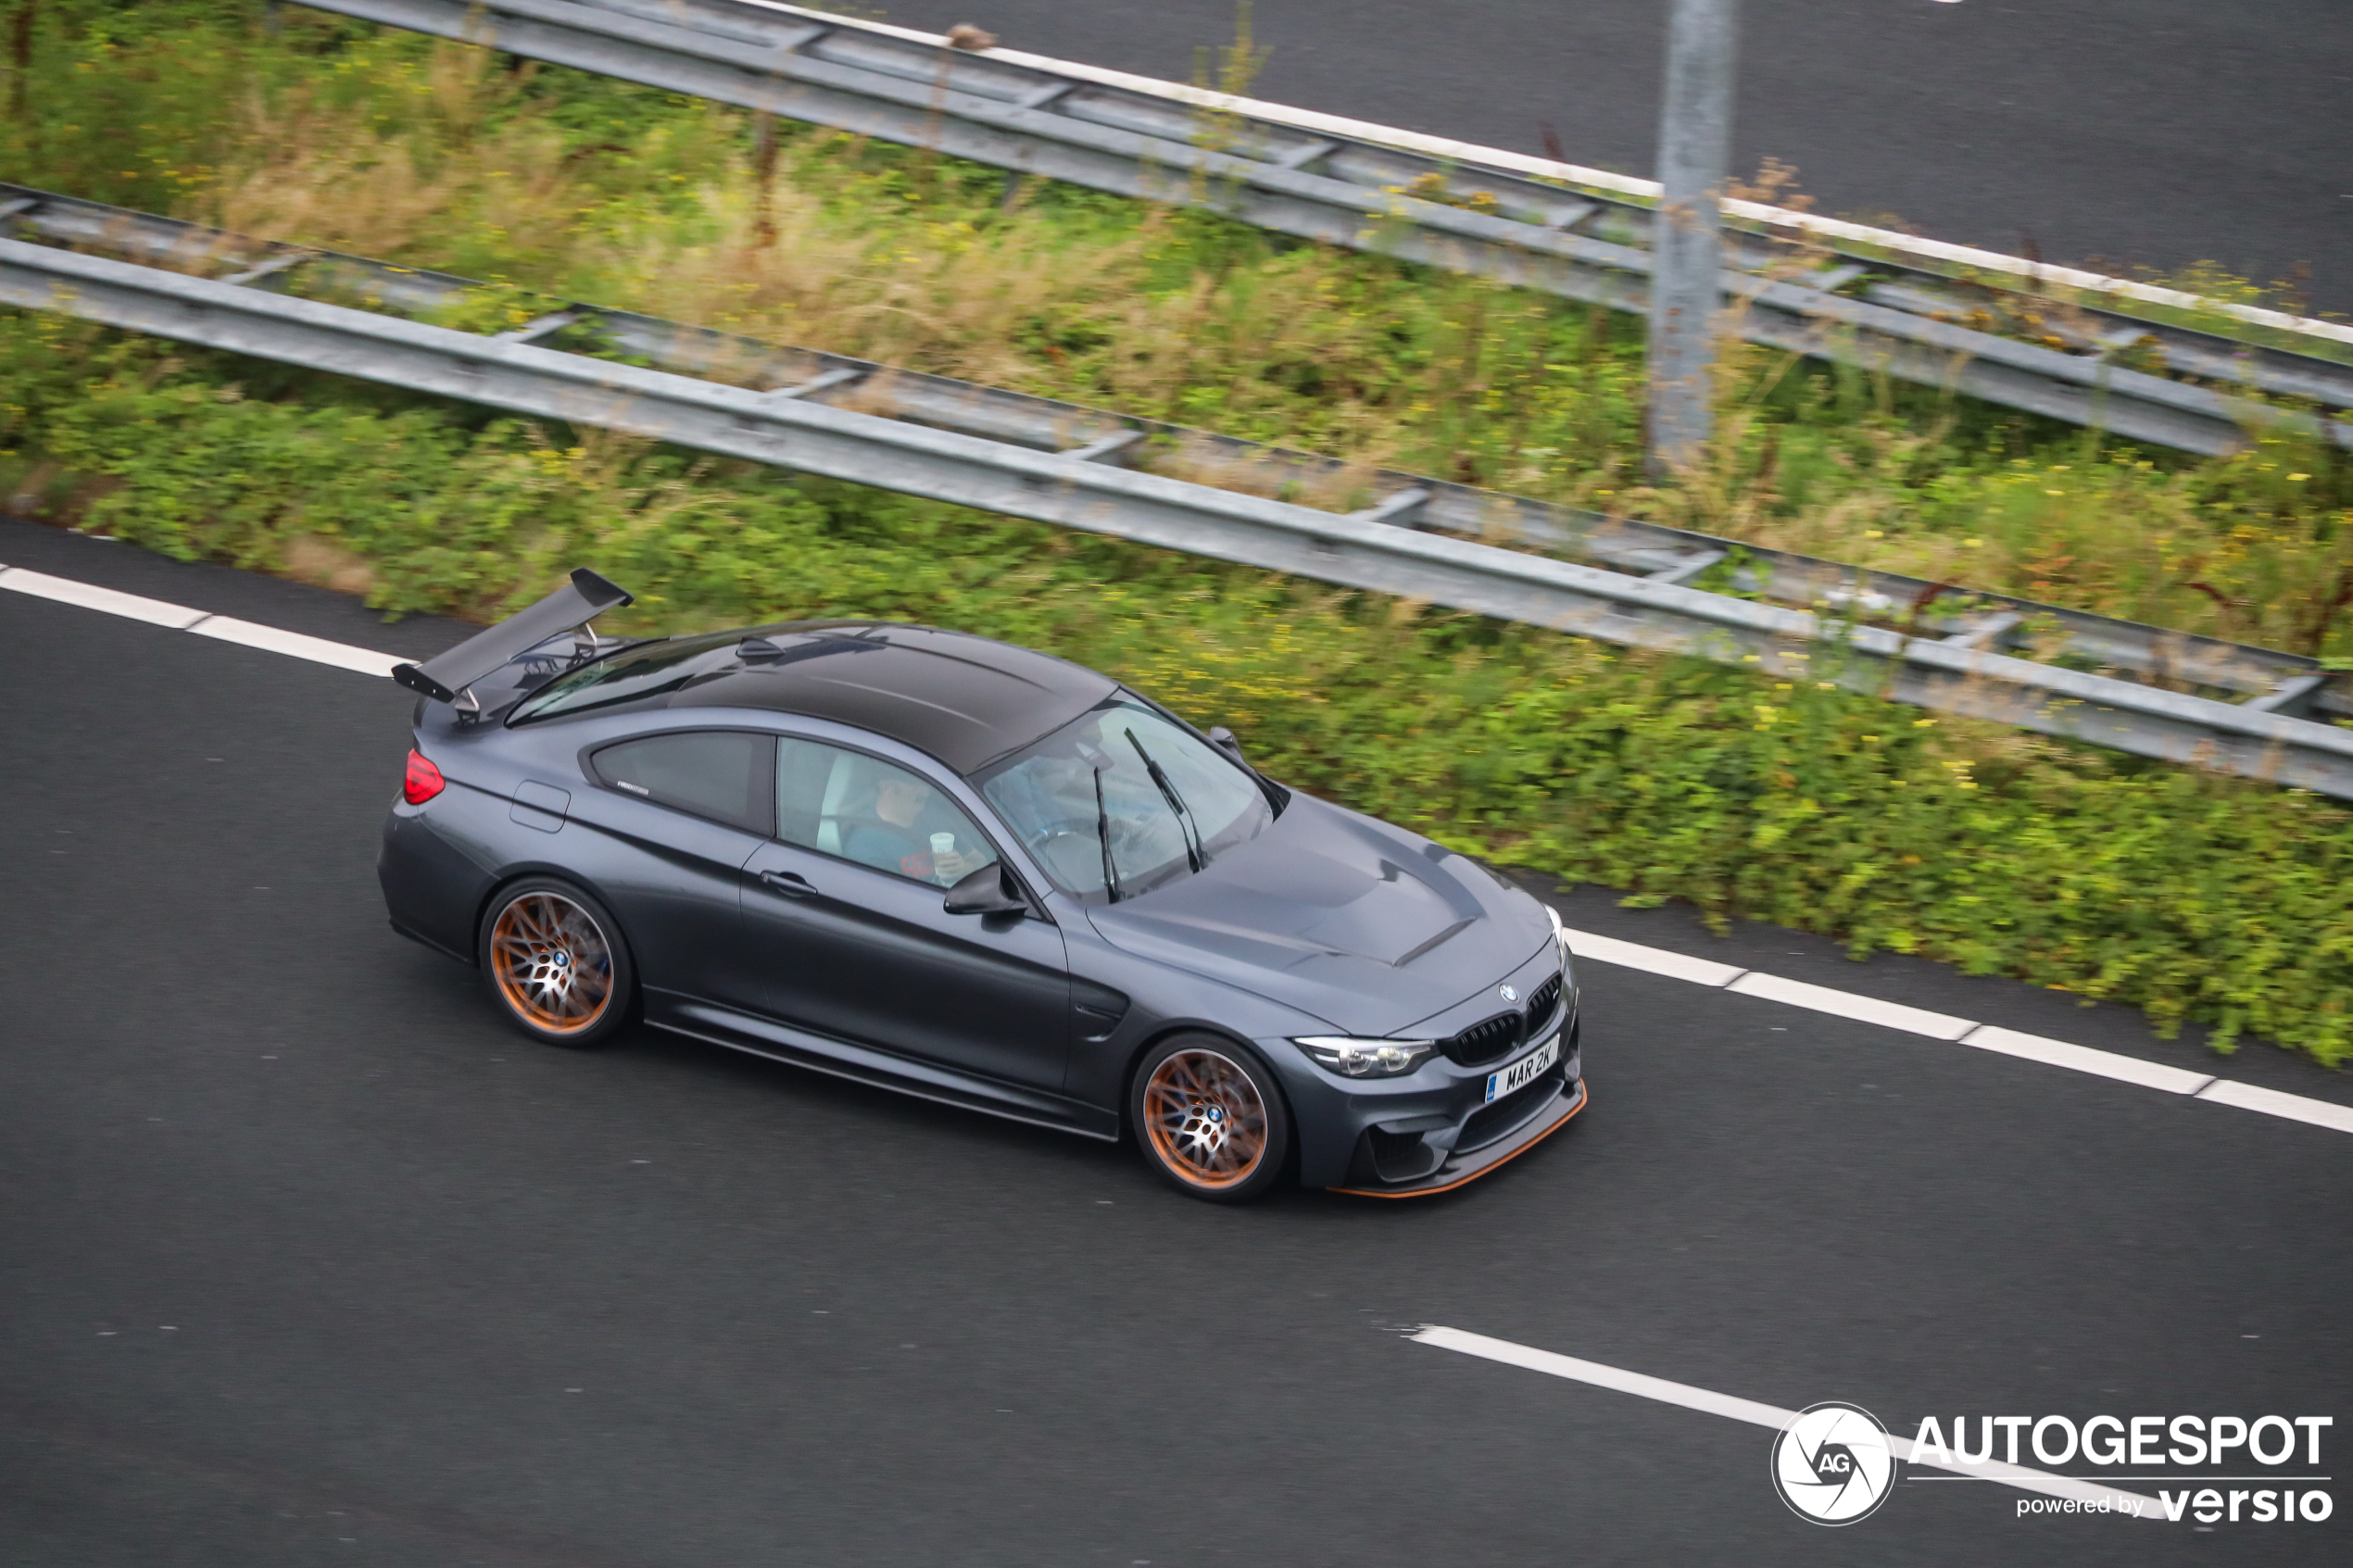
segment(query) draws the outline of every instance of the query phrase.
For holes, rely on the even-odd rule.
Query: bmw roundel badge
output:
[[[1507,984],[1499,986],[1499,993],[1503,1000],[1508,1003],[1516,1003],[1518,999],[1518,993],[1515,986]]]

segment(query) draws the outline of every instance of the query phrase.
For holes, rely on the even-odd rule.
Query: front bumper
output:
[[[1328,1190],[1360,1196],[1391,1198],[1430,1196],[1464,1185],[1516,1157],[1566,1124],[1584,1109],[1590,1097],[1582,1079],[1550,1085],[1548,1098],[1514,1130],[1475,1150],[1444,1158],[1433,1172],[1421,1178],[1397,1184],[1336,1186]]]
[[[1300,1049],[1282,1041],[1261,1042],[1270,1060],[1282,1062],[1299,1138],[1300,1178],[1304,1185],[1385,1196],[1418,1196],[1460,1185],[1506,1161],[1568,1120],[1582,1107],[1579,998],[1572,983],[1553,1020],[1503,1057],[1465,1065],[1448,1058],[1433,1058],[1414,1073],[1390,1079],[1349,1080],[1306,1063]],[[1531,1082],[1491,1103],[1484,1098],[1488,1077],[1556,1043],[1559,1059]],[[1494,1004],[1491,991],[1420,1027],[1422,1033],[1452,1032],[1475,1024]],[[1526,997],[1560,971],[1557,959],[1540,953],[1508,979]]]
[[[1519,1051],[1487,1069],[1495,1072],[1557,1041],[1559,1060],[1527,1085],[1490,1103],[1482,1098],[1486,1072],[1452,1070],[1448,1088],[1435,1097],[1397,1097],[1359,1123],[1341,1180],[1327,1183],[1333,1190],[1377,1196],[1421,1196],[1459,1185],[1508,1160],[1573,1117],[1584,1105],[1579,1016],[1572,1010]],[[1379,1102],[1357,1101],[1367,1111]]]

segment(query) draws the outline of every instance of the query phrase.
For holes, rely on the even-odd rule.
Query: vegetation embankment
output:
[[[35,317],[0,318],[1,480],[62,515],[162,547],[339,581],[390,608],[488,614],[585,559],[646,593],[646,616],[673,626],[819,612],[922,618],[1051,647],[1130,677],[1202,721],[1233,723],[1278,775],[1479,852],[1562,875],[1944,959],[2288,1042],[2331,1062],[2353,1051],[2353,815],[2329,800],[2182,771],[1795,684],[1649,657],[1046,529],[512,420]],[[2327,452],[2270,445],[2239,458],[2197,462],[1752,353],[1737,365],[1716,456],[1692,484],[1640,485],[1638,325],[1490,284],[1283,242],[1214,220],[1031,184],[1007,207],[998,174],[612,83],[288,10],[276,38],[231,0],[121,6],[83,0],[44,6],[0,178],[894,362],[2171,624],[2334,656],[2349,651],[2347,480]]]

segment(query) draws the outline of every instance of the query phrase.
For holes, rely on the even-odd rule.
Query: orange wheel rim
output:
[[[1155,1068],[1143,1091],[1143,1118],[1151,1147],[1166,1167],[1188,1184],[1206,1188],[1228,1188],[1247,1179],[1265,1159],[1268,1133],[1267,1110],[1253,1082],[1238,1063],[1210,1050],[1186,1050],[1171,1056]]]
[[[569,1035],[585,1030],[602,1018],[613,997],[612,952],[599,926],[578,904],[553,893],[531,893],[512,900],[500,912],[492,929],[490,957],[497,985],[508,1004],[532,1026],[549,1034]]]

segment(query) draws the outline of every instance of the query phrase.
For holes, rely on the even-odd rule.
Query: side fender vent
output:
[[[1088,1043],[1100,1043],[1111,1038],[1130,1007],[1130,997],[1114,989],[1089,982],[1073,979],[1073,997],[1075,1018],[1080,1034]]]

